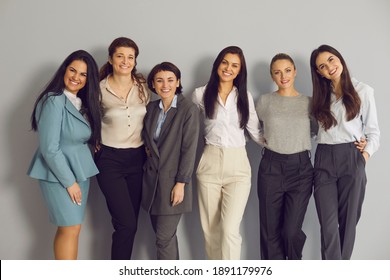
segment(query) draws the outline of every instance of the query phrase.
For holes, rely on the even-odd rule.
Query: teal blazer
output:
[[[97,174],[98,170],[94,162],[91,152],[87,143],[91,134],[91,130],[88,122],[63,93],[60,96],[50,95],[42,107],[42,101],[38,104],[36,112],[36,117],[38,125],[39,146],[33,158],[27,173],[30,177],[51,182],[58,182],[64,187],[69,187],[75,182],[81,182]]]

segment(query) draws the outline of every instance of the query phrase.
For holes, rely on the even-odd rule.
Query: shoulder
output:
[[[159,106],[160,99],[156,99],[158,100],[154,100],[149,102],[146,107],[147,111],[149,111],[153,109],[154,108]]]
[[[262,104],[269,101],[274,95],[273,93],[267,93],[263,94],[259,96],[257,104]]]
[[[359,96],[365,98],[363,97],[369,96],[374,94],[374,89],[370,86],[364,83],[359,81],[354,78],[352,78],[352,83],[356,91],[358,92]]]
[[[62,105],[62,107],[65,103],[67,98],[66,98],[65,94],[57,94],[53,92],[49,92],[47,95],[47,99],[48,103],[50,103],[57,106]]]
[[[178,96],[178,108],[185,110],[194,110],[198,111],[196,104],[191,101],[190,99],[186,97],[182,94],[181,94],[179,95]]]
[[[207,85],[206,85],[199,87],[195,88],[195,89],[192,95],[192,100],[195,104],[199,104],[203,102],[203,96]]]
[[[205,86],[197,87],[194,91],[194,95],[196,95],[198,97],[202,97],[205,92],[207,85],[203,85]]]

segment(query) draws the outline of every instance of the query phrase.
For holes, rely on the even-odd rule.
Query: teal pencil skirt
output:
[[[50,222],[58,226],[70,226],[75,225],[82,224],[85,214],[85,210],[88,197],[90,182],[89,178],[88,180],[78,183],[81,189],[82,195],[82,201],[81,206],[73,203],[66,189],[60,183],[56,182],[51,182],[39,180],[42,193],[43,197],[48,209]]]

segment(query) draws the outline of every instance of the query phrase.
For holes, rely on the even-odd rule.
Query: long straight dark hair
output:
[[[226,54],[236,54],[240,57],[241,68],[239,73],[233,82],[234,86],[238,89],[237,108],[240,116],[240,128],[244,129],[248,123],[249,117],[249,106],[247,88],[247,72],[245,58],[243,52],[240,47],[234,46],[230,46],[223,49],[218,55],[214,62],[209,80],[206,87],[203,99],[205,108],[205,113],[207,118],[212,119],[214,118],[218,94],[219,78],[217,69],[220,65]]]
[[[357,117],[360,111],[361,101],[352,83],[350,75],[345,61],[341,54],[334,48],[328,45],[321,45],[312,52],[310,60],[311,72],[313,89],[312,106],[312,111],[313,115],[325,130],[337,125],[337,121],[332,113],[330,108],[331,102],[332,86],[331,81],[321,76],[317,70],[316,60],[319,54],[324,52],[328,52],[339,58],[343,68],[341,75],[340,83],[342,92],[342,101],[346,109],[346,119],[349,121]]]
[[[108,55],[111,60],[113,56],[117,49],[117,48],[122,47],[130,48],[134,49],[135,53],[135,65],[131,73],[132,77],[137,83],[139,90],[139,98],[143,101],[141,102],[146,102],[147,97],[142,84],[146,82],[146,81],[142,74],[137,72],[137,67],[136,69],[137,62],[137,58],[139,54],[139,49],[137,45],[134,41],[129,38],[125,37],[119,37],[114,39],[110,45],[108,49]],[[100,81],[104,79],[109,75],[113,73],[113,66],[108,61],[101,67],[99,77]]]
[[[37,112],[37,106],[41,101],[43,107],[49,96],[57,96],[62,95],[65,88],[64,77],[67,67],[74,61],[79,60],[85,62],[87,66],[87,78],[85,86],[81,89],[79,91],[77,95],[82,101],[82,107],[81,111],[86,115],[89,121],[92,133],[88,143],[94,145],[101,141],[101,117],[100,100],[101,94],[98,76],[98,67],[93,57],[87,52],[83,50],[79,50],[70,54],[62,63],[43,91],[40,94],[35,102],[33,111],[30,118],[32,130],[37,131],[38,129],[38,123],[41,112]]]

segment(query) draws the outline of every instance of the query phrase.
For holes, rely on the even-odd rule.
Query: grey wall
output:
[[[390,2],[386,0],[320,1],[289,0],[269,1],[198,0],[194,1],[166,0],[131,1],[127,0],[100,1],[92,0],[74,1],[38,0],[34,1],[0,0],[0,84],[1,88],[0,117],[0,166],[0,216],[1,222],[0,259],[52,259],[52,241],[56,228],[48,222],[47,213],[36,181],[24,175],[37,145],[37,135],[29,130],[29,116],[36,97],[62,61],[72,50],[85,49],[92,53],[100,66],[105,62],[109,43],[118,36],[128,36],[137,42],[141,51],[138,61],[138,69],[146,75],[155,64],[164,61],[173,61],[182,71],[185,96],[207,81],[214,58],[221,49],[229,45],[238,45],[245,51],[249,74],[249,89],[256,100],[260,95],[274,89],[268,73],[269,60],[278,52],[288,52],[296,60],[298,71],[296,86],[304,94],[311,95],[311,81],[308,61],[311,51],[322,43],[333,44],[344,56],[354,77],[375,88],[379,118],[382,134],[381,149],[367,163],[368,182],[362,217],[359,223],[353,259],[390,259],[390,187],[388,174],[389,142],[388,130],[390,113],[388,107],[389,96],[390,36]],[[104,199],[94,180],[81,236],[79,259],[108,259],[110,254],[111,226]],[[247,146],[253,170],[253,186],[242,225],[243,244],[242,259],[259,259],[259,240],[258,205],[256,187],[257,170],[260,159],[260,148],[250,141]],[[197,206],[192,213],[184,216],[179,227],[180,251],[181,259],[204,259],[202,235]],[[319,227],[313,200],[311,200],[304,224],[307,240],[304,250],[304,259],[320,259]],[[154,259],[154,238],[148,216],[142,211],[134,254],[134,259]]]

